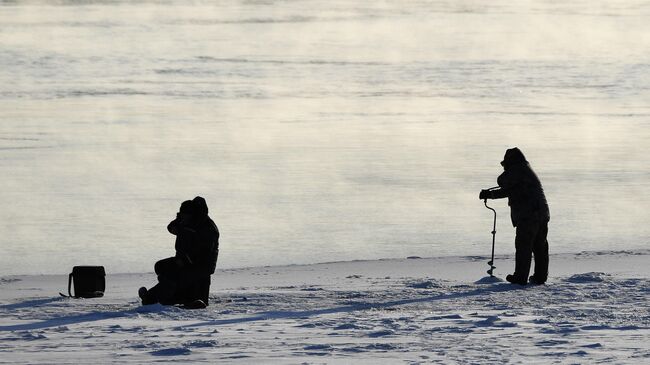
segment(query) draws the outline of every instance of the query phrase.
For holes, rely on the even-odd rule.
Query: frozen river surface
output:
[[[164,230],[183,200],[202,194],[222,232],[221,268],[391,257],[487,254],[490,246],[491,215],[477,198],[480,189],[494,186],[505,148],[520,146],[545,184],[552,215],[549,238],[552,252],[645,248],[649,240],[650,170],[650,7],[646,1],[547,1],[232,1],[208,2],[160,1],[17,1],[0,3],[0,274],[65,273],[75,264],[104,264],[110,272],[147,272],[156,259],[173,254],[173,238]],[[513,234],[504,200],[494,204],[499,214],[497,253],[511,253]]]

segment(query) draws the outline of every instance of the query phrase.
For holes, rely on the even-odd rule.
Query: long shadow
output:
[[[54,318],[38,322],[34,322],[25,324],[20,324],[4,326],[0,326],[0,331],[19,331],[34,330],[53,327],[58,327],[68,325],[102,320],[127,316],[132,311],[126,311],[124,312],[93,312],[84,314]]]
[[[17,303],[10,304],[4,305],[0,305],[0,309],[10,310],[14,310],[19,309],[30,307],[34,307],[59,301],[65,299],[61,297],[52,297],[54,298],[49,298],[29,300]]]
[[[53,327],[57,327],[86,322],[90,322],[116,318],[125,317],[137,313],[143,313],[150,312],[150,309],[142,307],[135,308],[122,311],[115,311],[111,312],[105,311],[100,312],[98,311],[82,314],[56,317],[41,321],[21,324],[0,326],[0,331],[17,331],[34,330]],[[6,305],[0,306],[0,308],[10,310],[31,307],[35,307],[46,304],[63,300],[66,298],[49,298],[32,300]],[[164,306],[160,308],[164,310]]]
[[[32,330],[69,325],[74,324],[104,320],[131,316],[137,314],[160,312],[175,308],[172,306],[163,306],[159,304],[148,306],[141,306],[121,311],[98,311],[82,314],[56,317],[41,321],[14,325],[0,326],[0,331],[11,331]]]
[[[227,319],[206,321],[188,325],[175,327],[175,331],[187,328],[209,326],[216,326],[277,319],[306,318],[328,314],[343,313],[373,309],[381,309],[410,304],[429,302],[476,296],[497,292],[516,290],[518,288],[508,284],[502,285],[497,284],[478,288],[470,291],[450,294],[441,294],[416,298],[374,303],[367,303],[304,311],[272,311],[262,312],[251,316]],[[123,311],[115,312],[94,312],[76,315],[58,317],[31,323],[0,326],[0,331],[10,331],[33,330],[54,327],[125,317],[136,313],[149,312],[139,307]],[[22,308],[32,305],[39,305],[60,300],[59,298],[28,301],[4,306],[5,309],[11,309]]]
[[[216,326],[277,319],[306,318],[328,314],[343,313],[373,309],[381,309],[410,304],[429,302],[484,295],[489,293],[509,291],[520,289],[507,283],[503,285],[496,285],[479,288],[466,292],[447,294],[441,294],[430,296],[411,299],[398,300],[375,303],[367,303],[304,311],[271,311],[259,313],[252,316],[218,320],[213,320],[182,326],[175,327],[176,330],[187,328],[209,326]]]

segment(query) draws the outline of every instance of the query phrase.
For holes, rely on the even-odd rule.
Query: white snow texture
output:
[[[648,251],[623,252],[593,252],[552,256],[552,274],[547,285],[522,287],[497,280],[480,279],[486,267],[483,257],[460,257],[341,262],[312,265],[221,270],[214,275],[209,307],[201,310],[186,310],[158,305],[141,306],[136,295],[138,286],[153,284],[155,274],[108,274],[106,297],[95,299],[60,298],[57,294],[67,284],[65,276],[15,276],[0,278],[0,363],[144,363],[173,361],[216,363],[509,363],[650,363],[650,321]],[[511,265],[512,256],[497,262],[499,266]]]

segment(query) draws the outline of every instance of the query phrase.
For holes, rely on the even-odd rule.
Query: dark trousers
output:
[[[530,219],[519,223],[516,228],[515,249],[516,247],[516,260],[514,276],[519,280],[527,282],[531,264],[531,256],[534,256],[535,264],[534,275],[537,282],[545,282],[548,276],[549,252],[547,239],[548,227],[548,222],[534,219]]]
[[[160,303],[166,305],[170,305],[179,303],[177,296],[177,289],[179,285],[179,280],[181,276],[182,268],[177,262],[176,257],[172,257],[160,260],[154,265],[154,270],[158,277],[158,283],[147,291],[145,299],[143,297],[143,303],[147,304]]]
[[[154,267],[154,269],[158,277],[158,284],[147,291],[146,300],[147,304],[156,303],[160,303],[164,305],[181,304],[188,303],[197,299],[202,299],[208,305],[208,298],[210,282],[210,275],[201,274],[193,268],[185,266],[179,263],[175,256],[157,261]]]

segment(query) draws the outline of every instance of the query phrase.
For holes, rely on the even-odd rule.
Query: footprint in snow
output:
[[[151,355],[156,356],[170,356],[189,355],[191,352],[191,350],[187,348],[182,347],[180,348],[170,348],[153,351],[150,352]]]
[[[407,287],[418,289],[428,289],[437,288],[440,286],[434,282],[430,280],[426,280],[428,281],[415,282],[411,282],[406,284]]]
[[[424,318],[424,320],[436,320],[455,319],[462,319],[462,316],[458,314],[451,314],[449,315],[441,315]]]
[[[510,327],[514,327],[518,326],[517,323],[501,321],[501,320],[502,319],[497,316],[490,316],[481,321],[476,322],[475,321],[474,326],[479,327],[503,327],[501,328]]]
[[[332,349],[332,346],[327,344],[315,344],[313,345],[308,345],[303,348],[304,350],[309,351],[328,351]]]
[[[384,337],[394,335],[394,331],[390,330],[381,330],[379,331],[371,332],[367,334],[368,337],[373,338]]]

